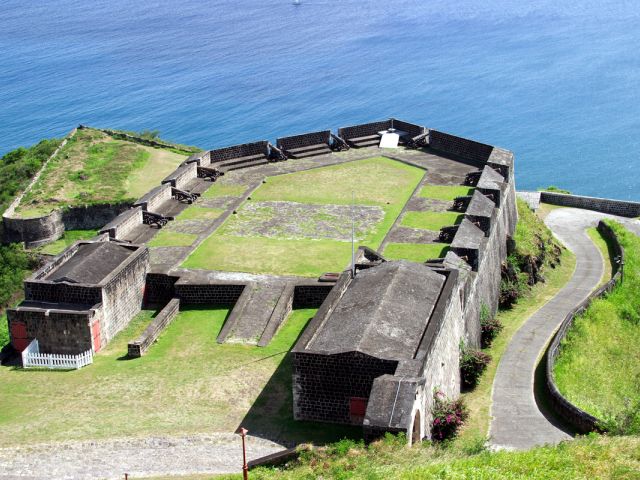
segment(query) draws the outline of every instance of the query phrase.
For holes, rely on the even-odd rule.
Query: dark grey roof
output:
[[[356,351],[383,359],[394,360],[413,359],[445,281],[445,276],[437,273],[425,265],[406,261],[392,261],[360,272],[351,283],[333,311],[317,329],[306,346],[305,351],[329,354]]]
[[[477,185],[480,188],[484,188],[491,189],[500,190],[500,185],[504,183],[505,181],[504,177],[491,167],[486,165],[482,173]]]
[[[476,216],[483,217],[491,217],[495,208],[495,203],[483,194],[476,189],[469,204],[465,213]]]
[[[485,235],[483,231],[467,219],[465,217],[460,225],[451,244],[451,248],[479,249],[485,237]]]
[[[73,283],[94,284],[98,284],[102,281],[117,267],[135,253],[136,248],[127,247],[113,242],[97,242],[80,244],[74,254],[66,261],[47,275],[46,280],[55,282],[66,281]]]

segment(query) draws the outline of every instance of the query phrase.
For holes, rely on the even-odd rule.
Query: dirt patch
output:
[[[316,205],[292,202],[272,201],[265,202],[251,202],[246,204],[237,215],[232,216],[219,232],[225,235],[244,236],[258,236],[285,239],[328,239],[348,242],[351,238],[352,224],[352,207],[355,221],[355,228],[356,240],[360,241],[367,237],[384,218],[385,212],[381,207],[357,205],[353,207],[349,205]]]
[[[452,211],[453,202],[449,201],[425,198],[417,196],[415,196],[410,199],[405,208],[408,211],[436,211],[434,212]]]
[[[385,240],[392,243],[408,243],[417,244],[437,243],[439,232],[427,230],[407,228],[398,226],[391,231]]]

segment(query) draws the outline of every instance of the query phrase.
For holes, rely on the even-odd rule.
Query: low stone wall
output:
[[[411,137],[415,137],[422,134],[426,132],[427,129],[425,127],[415,124],[392,118],[392,126],[394,129],[406,132]]]
[[[174,285],[180,278],[176,276],[172,276],[161,273],[148,273],[146,279],[144,297],[144,303],[146,306],[155,305],[163,305],[176,295]]]
[[[392,119],[382,121],[374,122],[339,128],[339,136],[345,140],[374,135],[381,131],[392,128]]]
[[[199,304],[222,305],[235,305],[240,296],[245,288],[245,284],[222,283],[210,284],[195,284],[178,280],[174,287],[176,296],[180,299],[182,304]]]
[[[206,166],[210,164],[232,160],[238,158],[259,155],[269,156],[269,142],[265,140],[261,141],[241,144],[209,151],[206,155],[202,157],[202,166]]]
[[[557,388],[553,371],[556,359],[560,353],[561,343],[572,326],[575,317],[583,313],[589,306],[593,300],[609,293],[622,279],[622,273],[619,269],[608,282],[589,295],[585,300],[567,315],[552,340],[546,353],[546,383],[551,407],[556,414],[579,433],[586,433],[594,431],[602,431],[602,421],[584,411],[567,400]],[[612,229],[604,222],[600,221],[597,228],[602,235],[612,242],[615,255],[624,259],[624,251]]]
[[[161,333],[179,313],[180,299],[174,298],[162,309],[145,330],[136,340],[128,344],[128,356],[134,358],[141,357],[157,339]]]
[[[302,308],[319,308],[331,291],[335,283],[318,283],[316,284],[306,284],[296,285],[294,290],[293,309]]]
[[[307,133],[293,136],[283,137],[277,139],[277,147],[285,151],[293,149],[306,147],[314,145],[323,144],[329,145],[331,138],[331,133],[328,129],[324,131],[320,131]]]
[[[492,146],[484,144],[449,134],[435,130],[429,130],[429,146],[434,149],[442,152],[451,154],[483,166],[490,158],[493,148]]]
[[[65,230],[79,230],[96,229],[100,228],[111,221],[117,216],[131,207],[131,203],[118,203],[114,204],[104,204],[80,206],[72,207],[62,210],[62,220]]]
[[[62,212],[59,210],[55,210],[50,213],[41,217],[29,218],[17,218],[6,216],[3,217],[4,242],[23,242],[26,247],[34,247],[59,239],[64,233],[64,224],[62,220]]]
[[[554,192],[543,192],[541,194],[541,201],[545,203],[561,206],[570,207],[593,210],[605,213],[633,218],[640,216],[640,202],[636,202],[608,199],[558,193]]]

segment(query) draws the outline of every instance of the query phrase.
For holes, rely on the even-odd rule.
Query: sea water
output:
[[[387,118],[392,116],[513,150],[516,155],[517,188],[530,189],[554,184],[582,194],[640,200],[640,27],[640,7],[637,2],[600,1],[414,0],[302,0],[298,6],[291,0],[144,1],[2,0],[0,4],[0,153],[50,136],[62,136],[77,124],[133,130],[158,129],[164,139],[210,148]]]

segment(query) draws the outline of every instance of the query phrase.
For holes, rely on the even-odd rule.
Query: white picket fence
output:
[[[75,355],[53,354],[48,354],[40,353],[37,339],[34,339],[22,353],[22,360],[23,368],[37,368],[60,369],[78,369],[92,363],[93,359],[91,350]]]

